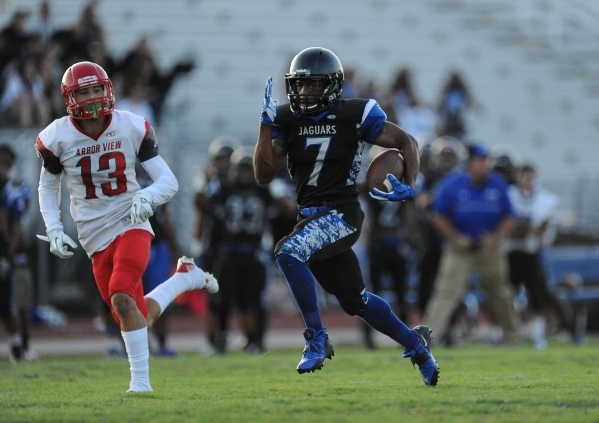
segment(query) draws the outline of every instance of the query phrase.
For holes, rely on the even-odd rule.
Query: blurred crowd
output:
[[[410,68],[400,68],[388,88],[361,78],[355,69],[345,69],[344,98],[376,98],[390,120],[418,139],[422,162],[414,201],[406,203],[378,202],[370,200],[364,187],[362,199],[367,216],[362,240],[355,247],[362,262],[369,289],[387,298],[403,321],[414,323],[431,318],[436,324],[438,341],[450,346],[476,326],[481,310],[489,304],[489,317],[501,328],[497,340],[513,337],[524,321],[530,322],[534,347],[545,348],[549,312],[557,309],[560,320],[557,325],[568,329],[574,342],[581,342],[581,331],[566,303],[555,298],[547,287],[541,260],[542,251],[552,244],[555,234],[557,196],[541,188],[535,164],[522,161],[515,149],[503,145],[487,147],[471,138],[468,113],[482,110],[462,74],[450,71],[434,105],[424,102],[415,89]],[[264,337],[268,326],[268,312],[290,300],[284,280],[272,262],[272,251],[278,240],[292,231],[298,217],[294,188],[284,164],[277,178],[267,187],[258,185],[253,177],[252,162],[253,146],[243,145],[238,139],[225,135],[216,138],[208,148],[209,163],[199,172],[193,186],[196,217],[194,245],[180,248],[165,207],[157,211],[152,224],[158,234],[153,257],[165,278],[180,253],[193,255],[201,267],[216,274],[222,290],[208,299],[187,297],[187,305],[205,318],[207,345],[204,355],[225,354],[234,311],[240,316],[240,324],[247,341],[245,350],[250,353],[265,353]],[[43,127],[65,114],[65,105],[58,89],[63,72],[73,63],[88,60],[103,66],[113,82],[118,109],[127,110],[143,116],[154,126],[161,124],[164,101],[176,77],[194,69],[194,62],[180,62],[164,73],[157,70],[148,38],[143,36],[119,61],[108,53],[104,29],[96,14],[95,1],[83,5],[78,21],[68,28],[57,28],[52,18],[51,1],[40,1],[38,12],[16,11],[8,25],[0,30],[0,127],[22,128]],[[465,175],[480,174],[498,183],[513,207],[513,224],[503,235],[505,244],[485,266],[480,266],[495,241],[477,240],[448,253],[446,236],[432,215],[440,213],[443,183],[460,172]],[[27,323],[19,333],[16,322],[4,319],[13,346],[21,345],[24,358],[35,356],[29,349]],[[176,355],[167,345],[167,312],[156,333],[156,351],[162,355]],[[448,272],[453,268],[466,269],[459,287],[466,294],[450,299],[447,294],[456,288],[447,274],[439,275],[441,267]],[[32,286],[24,295],[21,321],[28,323],[27,309],[34,305]],[[363,326],[364,343],[367,348],[377,348],[369,328]],[[109,317],[99,325],[109,336],[118,335]],[[362,178],[369,161],[380,151],[373,147],[364,153]],[[28,263],[14,250],[13,264],[27,269]],[[333,298],[319,292],[324,307],[335,306]],[[508,302],[492,302],[499,292],[509,292]],[[110,346],[111,354],[124,354],[118,340]],[[432,301],[435,309],[448,308],[442,317],[429,308]],[[538,212],[536,202],[539,196],[545,214]],[[12,167],[14,153],[9,151],[7,160]],[[501,262],[507,266],[498,270],[494,265]],[[24,209],[12,221],[15,226]]]
[[[63,99],[58,88],[64,71],[74,63],[87,60],[101,65],[111,77],[114,86],[116,98],[123,102],[117,107],[143,115],[154,125],[160,125],[165,98],[177,76],[190,72],[194,67],[193,61],[183,61],[174,65],[167,71],[161,72],[156,66],[148,38],[141,34],[137,43],[120,59],[111,56],[106,41],[105,30],[96,12],[96,2],[92,1],[83,5],[78,20],[66,28],[57,27],[53,19],[51,1],[42,0],[37,11],[16,10],[7,25],[0,30],[0,127],[27,128],[47,126],[52,120],[66,115]]]

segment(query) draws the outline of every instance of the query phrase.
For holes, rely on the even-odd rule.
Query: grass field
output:
[[[413,369],[409,360],[400,358],[400,350],[388,348],[370,351],[359,348],[339,347],[332,361],[327,360],[323,371],[298,376],[295,369],[301,351],[275,351],[263,356],[251,356],[238,352],[223,357],[203,358],[196,354],[188,354],[176,359],[151,359],[151,377],[154,393],[126,394],[129,378],[127,360],[86,357],[49,358],[39,362],[14,365],[6,361],[0,362],[0,422],[374,422],[587,422],[599,422],[599,342],[593,340],[580,347],[553,342],[546,351],[537,351],[528,346],[507,348],[477,345],[433,351],[441,367],[441,380],[436,388],[424,386],[417,369]]]

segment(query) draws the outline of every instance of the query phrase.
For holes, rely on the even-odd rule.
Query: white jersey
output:
[[[532,227],[536,229],[546,222],[549,223],[548,228],[541,237],[534,234],[529,234],[523,239],[509,239],[508,245],[509,251],[523,251],[532,254],[540,252],[542,248],[551,244],[555,236],[556,228],[555,216],[559,200],[558,196],[554,193],[543,188],[540,184],[536,184],[530,194],[526,195],[516,186],[510,186],[508,193],[511,202],[516,216],[530,221]]]
[[[136,179],[135,166],[137,158],[144,164],[157,163],[149,174],[156,182],[146,189],[154,205],[168,201],[178,188],[174,175],[159,156],[154,131],[144,118],[128,112],[114,110],[110,116],[106,127],[97,137],[86,133],[67,116],[56,120],[40,133],[36,142],[36,148],[44,163],[39,187],[40,207],[48,231],[61,227],[58,195],[61,175],[64,176],[70,196],[70,212],[77,228],[80,243],[90,257],[94,252],[103,250],[119,235],[132,228],[130,214],[133,195],[141,189]],[[150,223],[146,221],[134,229],[143,229],[153,233]]]

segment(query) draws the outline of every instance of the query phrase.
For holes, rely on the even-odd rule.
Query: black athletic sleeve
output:
[[[39,137],[37,137],[35,145],[36,152],[38,157],[42,160],[42,164],[45,169],[49,172],[56,175],[60,174],[62,172],[63,168],[59,158],[51,151],[47,149]]]
[[[158,145],[155,134],[154,128],[146,121],[146,133],[141,143],[138,154],[138,159],[142,162],[146,161],[154,157],[158,156]]]

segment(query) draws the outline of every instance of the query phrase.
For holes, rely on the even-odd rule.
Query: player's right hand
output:
[[[261,115],[260,122],[262,125],[269,126],[273,126],[274,121],[278,111],[278,107],[279,103],[277,99],[272,99],[272,87],[273,81],[272,77],[269,77],[266,82],[265,93]]]
[[[408,201],[413,199],[415,195],[413,188],[409,184],[404,184],[400,181],[392,174],[388,174],[387,179],[391,183],[393,190],[390,192],[384,192],[376,188],[373,188],[372,192],[369,193],[370,197],[377,200],[384,201]]]
[[[130,211],[130,215],[132,226],[138,225],[148,220],[154,214],[151,205],[151,200],[150,196],[146,193],[142,191],[139,191],[134,194],[132,204]]]
[[[77,248],[77,244],[67,235],[66,235],[62,229],[54,229],[47,233],[49,239],[50,247],[50,252],[58,257],[62,259],[66,259],[71,257],[74,253],[68,250],[67,246],[69,246],[73,249]]]

